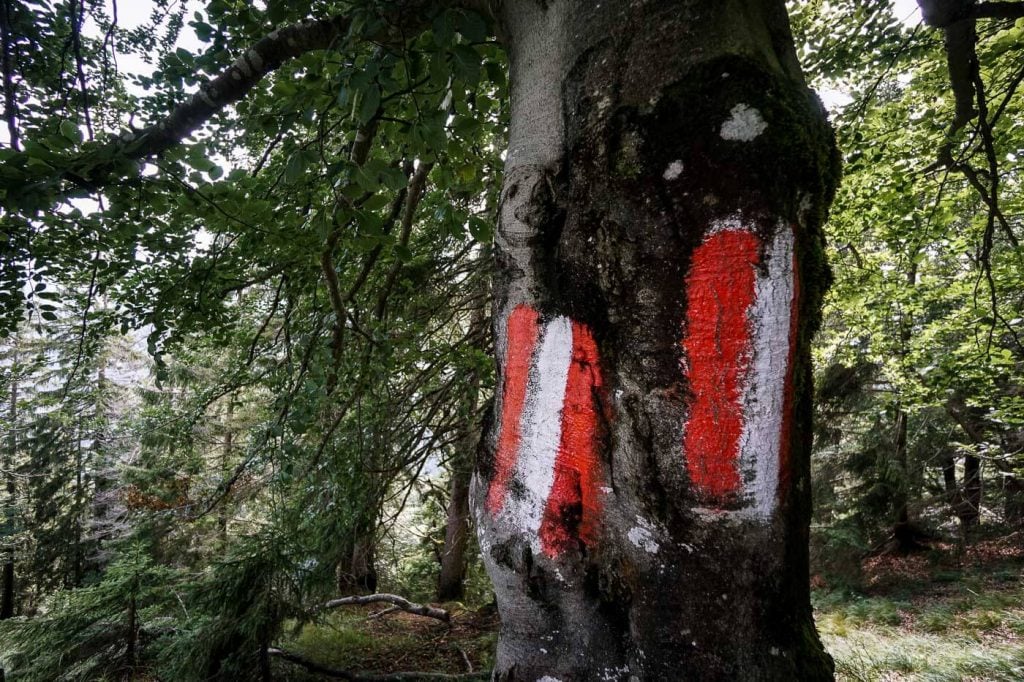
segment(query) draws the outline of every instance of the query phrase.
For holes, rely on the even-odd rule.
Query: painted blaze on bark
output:
[[[832,667],[813,630],[807,582],[808,475],[810,398],[809,346],[827,279],[819,231],[835,179],[834,148],[819,105],[800,80],[781,2],[607,1],[602,4],[507,2],[503,21],[512,64],[512,123],[497,247],[496,334],[501,381],[495,415],[473,485],[481,544],[503,620],[495,675],[500,679],[590,679],[829,680]]]

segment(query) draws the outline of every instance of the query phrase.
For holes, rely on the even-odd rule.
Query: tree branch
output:
[[[13,55],[14,44],[11,28],[11,16],[9,0],[1,0],[0,5],[0,69],[2,73],[4,97],[4,115],[7,125],[10,149],[20,151],[19,132],[17,122],[18,115],[17,98],[13,76],[14,72]]]
[[[377,603],[389,603],[406,612],[447,622],[450,622],[450,614],[446,610],[412,602],[398,595],[382,593],[369,595],[345,597],[331,600],[321,606],[316,610],[321,611],[343,606],[362,605]]]
[[[991,1],[977,2],[973,0],[918,0],[918,4],[921,9],[924,21],[927,25],[937,28],[947,28],[953,24],[964,20],[983,19],[1015,19],[1024,17],[1024,2],[995,2]]]
[[[137,161],[158,155],[178,144],[224,108],[243,98],[267,75],[286,62],[309,52],[332,47],[349,30],[350,20],[343,15],[326,19],[306,21],[275,30],[247,50],[228,68],[212,80],[206,83],[188,100],[178,105],[162,120],[138,131],[131,132],[76,157],[67,158],[68,165],[55,171],[29,172],[36,177],[27,177],[23,194],[31,195],[66,180],[92,191],[112,179],[127,161]]]
[[[409,182],[404,212],[402,219],[402,227],[398,242],[400,247],[407,247],[410,238],[416,211],[425,191],[426,180],[433,166],[433,162],[425,162],[421,161],[419,166]],[[403,265],[403,261],[399,258],[394,261],[387,276],[375,308],[375,315],[379,320],[383,317],[387,300]]]
[[[1024,2],[982,2],[972,7],[971,12],[971,17],[978,18],[1015,19],[1024,17]]]
[[[139,159],[158,154],[177,144],[226,106],[242,99],[264,76],[278,68],[285,62],[312,51],[330,48],[348,29],[350,23],[348,17],[338,16],[327,19],[303,22],[273,31],[245,52],[227,69],[211,81],[201,86],[199,91],[186,102],[178,106],[163,120],[140,131],[123,142],[123,154],[129,158]]]

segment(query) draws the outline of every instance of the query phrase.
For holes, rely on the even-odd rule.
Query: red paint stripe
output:
[[[568,374],[561,418],[561,436],[555,464],[555,475],[539,533],[543,551],[551,558],[559,554],[577,539],[586,543],[593,542],[600,510],[600,477],[598,431],[598,393],[603,388],[597,346],[588,326],[573,321],[573,352]]]
[[[791,304],[791,312],[789,336],[789,349],[784,387],[783,419],[781,427],[779,457],[779,483],[778,494],[780,499],[788,493],[791,473],[792,426],[794,406],[794,389],[793,382],[799,331],[800,281],[798,263],[794,245],[794,250],[792,266],[793,276],[793,296]]]
[[[687,299],[686,334],[683,340],[691,392],[690,413],[684,436],[684,452],[691,481],[703,496],[724,503],[739,490],[741,480],[738,468],[739,442],[743,426],[742,401],[742,384],[751,356],[751,343],[748,311],[755,298],[755,267],[759,261],[760,240],[753,232],[731,229],[712,234],[694,251],[686,284]]]
[[[520,420],[525,402],[531,362],[539,334],[539,313],[527,305],[521,304],[514,309],[508,318],[506,334],[507,346],[504,368],[504,381],[499,436],[495,456],[494,473],[488,492],[486,507],[492,514],[500,511],[515,467],[520,441]]]

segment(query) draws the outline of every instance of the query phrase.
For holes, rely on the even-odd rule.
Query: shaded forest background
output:
[[[0,323],[0,660],[9,680],[100,679],[316,679],[316,668],[385,672],[416,669],[475,675],[487,670],[496,622],[466,503],[472,461],[494,385],[488,279],[508,112],[505,58],[481,17],[458,9],[436,13],[429,30],[414,39],[380,40],[389,16],[379,2],[315,1],[248,3],[219,0],[155,6],[141,22],[125,24],[111,2],[28,0],[0,3],[5,130],[0,156]],[[844,178],[827,227],[833,281],[816,350],[817,413],[812,556],[819,624],[846,679],[1024,678],[1024,345],[1021,156],[1024,23],[1008,19],[979,22],[967,118],[951,85],[942,34],[923,25],[906,2],[840,0],[790,3],[803,66],[828,103],[844,161]],[[154,123],[276,27],[335,13],[352,18],[330,51],[313,51],[285,63],[233,107],[222,111],[178,145],[141,164],[121,155]],[[374,592],[405,599],[354,605],[338,599]],[[426,602],[445,603],[445,614],[420,620]]]

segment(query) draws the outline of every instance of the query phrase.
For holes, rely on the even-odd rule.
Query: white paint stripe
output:
[[[569,369],[572,358],[572,325],[567,317],[558,317],[544,325],[542,335],[528,382],[526,400],[520,422],[521,440],[513,478],[501,515],[506,518],[509,527],[529,535],[531,544],[539,551],[539,529],[554,480],[555,465],[561,434],[561,415]]]
[[[736,230],[747,230],[746,222],[742,214],[736,213],[725,217],[712,221],[705,233],[702,243],[706,243],[712,235],[727,231]]]
[[[767,273],[759,272],[755,282],[755,300],[749,313],[752,336],[752,359],[744,383],[743,403],[744,423],[740,439],[740,464],[745,484],[745,495],[749,505],[741,512],[744,517],[768,520],[775,511],[779,472],[781,433],[784,417],[786,381],[790,351],[791,310],[794,292],[793,252],[794,235],[790,225],[780,224],[769,248],[765,249],[764,259],[767,263]]]

